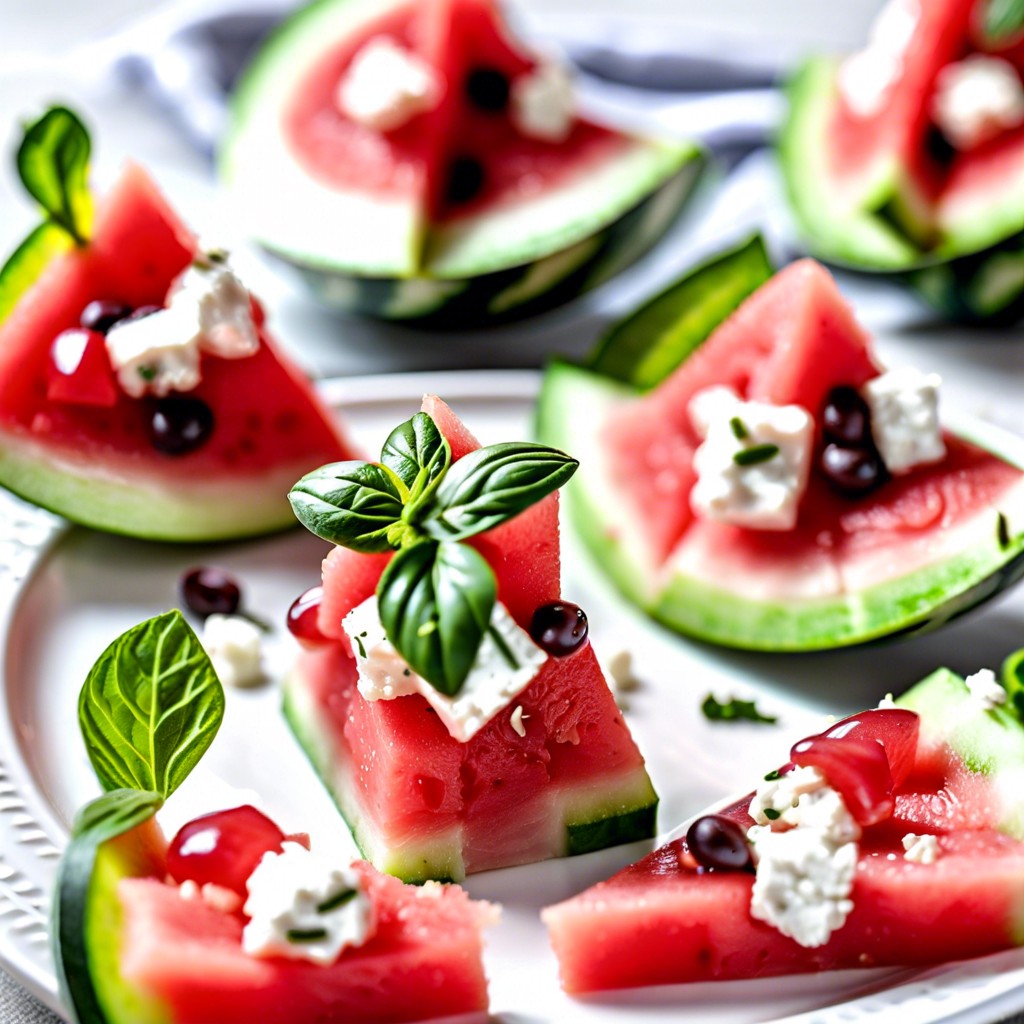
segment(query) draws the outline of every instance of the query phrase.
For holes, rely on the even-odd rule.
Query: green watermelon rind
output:
[[[371,823],[357,804],[345,753],[321,722],[321,715],[307,695],[300,675],[296,673],[285,683],[283,713],[306,756],[343,817],[363,857],[382,871],[413,884],[430,880],[462,882],[466,873],[461,853],[461,831],[457,825],[449,834],[433,835],[421,845],[395,851],[377,839]],[[587,779],[577,787],[564,786],[560,795],[564,826],[563,845],[547,854],[552,857],[588,853],[613,845],[651,838],[655,833],[655,821],[658,799],[643,765],[617,778]]]
[[[983,217],[973,217],[961,224],[935,250],[923,251],[880,214],[899,191],[899,168],[892,162],[881,164],[855,198],[839,196],[827,173],[826,123],[835,99],[838,59],[817,57],[805,63],[788,83],[789,113],[777,141],[778,158],[787,195],[804,239],[817,256],[845,269],[875,275],[887,275],[913,289],[927,303],[951,318],[968,322],[1013,323],[1024,313],[1024,271],[1018,275],[1016,288],[1008,277],[1006,288],[990,289],[985,286],[993,271],[989,261],[996,260],[996,266],[1024,248],[1024,205],[1012,189]]]
[[[743,579],[737,579],[735,589],[716,586],[678,572],[666,579],[646,555],[624,504],[602,472],[604,457],[597,432],[619,405],[638,396],[638,391],[570,363],[555,360],[547,367],[537,407],[536,434],[545,443],[575,451],[581,468],[564,490],[569,519],[588,550],[624,596],[666,627],[719,645],[770,652],[819,650],[859,644],[900,633],[925,631],[941,626],[1024,577],[1024,531],[1002,538],[1008,528],[995,509],[989,523],[972,531],[974,541],[944,560],[859,591],[820,599],[760,601],[743,597]],[[1012,464],[1024,467],[1022,449],[999,448],[1003,435],[983,430],[963,435]]]
[[[346,30],[408,1],[388,0],[382,8],[375,0],[321,0],[293,16],[274,34],[240,82],[232,104],[232,124],[219,162],[240,218],[267,253],[293,266],[314,295],[325,304],[347,312],[428,325],[471,326],[533,315],[575,298],[632,264],[661,237],[679,213],[705,164],[704,152],[691,142],[633,138],[617,153],[568,184],[511,208],[465,218],[431,230],[414,202],[371,212],[372,201],[359,193],[327,188],[302,171],[276,132],[280,111],[267,112],[267,97],[288,97],[296,70],[295,52],[304,51],[304,67]],[[512,219],[521,242],[510,248],[503,220]],[[383,215],[394,217],[394,230],[380,227]],[[268,201],[268,196],[288,195],[287,205]],[[360,239],[347,253],[339,239]],[[367,239],[383,247],[369,252]],[[497,222],[481,230],[480,219]]]

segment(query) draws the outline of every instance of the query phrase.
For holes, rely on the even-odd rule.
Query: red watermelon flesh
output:
[[[152,878],[124,879],[117,888],[124,917],[121,965],[124,981],[163,1001],[169,1009],[168,1024],[287,1024],[316,1021],[400,1022],[486,1010],[488,1001],[481,959],[481,928],[493,918],[493,907],[472,901],[457,886],[415,890],[360,863],[359,870],[378,915],[378,931],[364,946],[346,950],[334,964],[324,967],[302,961],[251,957],[241,950],[242,917],[216,910],[199,901],[181,899],[177,887]]]
[[[244,360],[227,360],[207,355],[202,358],[202,383],[188,395],[202,399],[214,412],[216,428],[209,441],[193,452],[172,458],[161,455],[148,443],[147,424],[153,412],[149,401],[132,398],[118,388],[115,404],[103,409],[48,399],[51,342],[61,330],[77,326],[83,307],[94,298],[108,299],[133,305],[162,304],[173,280],[189,265],[197,244],[142,170],[130,164],[98,210],[93,238],[88,246],[56,258],[0,327],[0,436],[11,446],[27,445],[78,464],[86,460],[108,475],[188,489],[217,481],[252,479],[255,483],[280,467],[299,475],[319,463],[352,457],[351,449],[299,370],[277,351],[263,329],[258,353]]]

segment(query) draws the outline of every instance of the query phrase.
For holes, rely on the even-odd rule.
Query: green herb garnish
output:
[[[287,941],[295,943],[313,942],[323,940],[328,936],[325,928],[310,928],[308,929],[288,929],[285,934]]]
[[[773,821],[781,817],[781,812],[773,808],[768,807],[763,810],[764,815],[768,820]]]
[[[357,890],[352,888],[341,889],[340,891],[317,905],[316,911],[321,914],[325,914],[345,906],[357,896]]]
[[[734,453],[733,460],[736,464],[744,467],[759,464],[770,460],[779,454],[780,448],[774,444],[758,444],[740,450]]]
[[[363,642],[362,635],[359,635],[354,638],[359,654],[364,660],[367,658],[367,653]]]
[[[555,449],[528,443],[497,444],[476,450],[453,464],[449,445],[430,416],[420,412],[391,432],[382,449],[380,463],[343,462],[324,466],[302,478],[288,495],[297,518],[318,537],[354,550],[368,552],[397,551],[378,582],[377,595],[381,621],[387,637],[411,668],[440,692],[453,696],[462,687],[488,630],[496,598],[496,579],[485,559],[463,541],[509,520],[563,485],[577,469],[577,461]],[[496,641],[503,656],[514,666],[515,658],[503,643]]]
[[[749,432],[740,417],[734,415],[729,422],[730,428],[734,436],[738,440],[744,440],[749,436]]]
[[[775,781],[779,780],[782,776],[781,770],[776,769],[767,773],[764,777],[764,781]]]
[[[712,694],[708,694],[701,706],[702,711],[706,718],[713,721],[746,721],[763,724],[773,724],[777,721],[777,717],[763,714],[757,709],[754,701],[746,701],[734,698],[722,703]]]
[[[1009,42],[1019,35],[1024,34],[1024,0],[988,0],[983,17],[983,31],[988,43],[994,46],[1001,46]]]

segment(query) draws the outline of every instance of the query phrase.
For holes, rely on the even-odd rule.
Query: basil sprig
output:
[[[79,699],[79,722],[89,757],[104,790],[126,789],[154,793],[165,800],[184,780],[211,743],[220,726],[224,710],[224,693],[218,678],[202,645],[179,611],[174,610],[137,625],[116,639],[101,655],[88,674]]]
[[[992,45],[1001,45],[1011,42],[1016,36],[1024,34],[1024,0],[989,0],[984,12],[983,29],[987,42]]]
[[[398,551],[383,573],[377,587],[379,614],[387,637],[411,668],[439,691],[450,696],[461,690],[489,627],[498,589],[493,572],[478,551],[460,542],[511,519],[564,484],[576,470],[578,462],[556,449],[525,442],[498,444],[479,449],[452,464],[450,446],[428,414],[419,413],[392,431],[384,445],[380,463],[340,463],[324,466],[303,477],[288,495],[296,516],[313,534],[338,545],[365,552]]]

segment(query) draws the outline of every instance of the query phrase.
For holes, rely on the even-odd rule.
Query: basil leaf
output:
[[[421,528],[429,535],[439,539],[455,540],[467,538],[501,524],[540,500],[569,480],[578,466],[577,460],[553,448],[525,442],[511,442],[479,449],[458,460],[445,475],[424,512]]]
[[[748,701],[732,698],[725,702],[721,702],[712,694],[708,694],[701,706],[701,710],[706,718],[712,721],[737,721],[742,720],[762,724],[774,724],[777,720],[776,716],[765,715],[758,710],[754,701]]]
[[[87,130],[76,114],[64,107],[52,107],[38,120],[28,126],[17,154],[17,169],[24,187],[42,206],[51,221],[61,226],[80,245],[87,243],[92,223],[92,200],[87,183],[91,144]]]
[[[99,844],[128,831],[155,815],[164,803],[163,798],[159,793],[132,789],[116,789],[103,794],[83,807],[76,817],[72,827],[72,835],[76,837],[89,833]]]
[[[420,499],[447,470],[451,461],[450,445],[437,428],[432,418],[428,414],[420,412],[393,430],[382,447],[381,462],[401,480],[409,492],[409,500],[414,501]]]
[[[394,547],[388,537],[389,528],[402,521],[403,500],[395,480],[387,468],[376,464],[350,461],[325,465],[308,474],[295,484],[288,496],[295,515],[304,526],[321,539],[361,552],[382,552]]]
[[[476,550],[464,544],[422,541],[399,551],[385,569],[377,587],[378,605],[382,624],[390,641],[412,669],[443,694],[451,696],[458,692],[468,675],[489,625],[496,598],[496,580],[488,564]]]
[[[79,721],[89,758],[104,789],[124,788],[155,792],[165,799],[180,785],[201,757],[218,731],[224,712],[224,691],[202,645],[179,611],[174,610],[136,625],[116,639],[103,653],[89,672],[79,699]]]
[[[1006,43],[1019,34],[1024,33],[1024,0],[989,0],[984,15],[983,30],[988,43],[999,45]]]
[[[48,220],[37,227],[17,248],[0,269],[0,324],[4,321],[22,296],[39,277],[52,258],[72,247],[73,241],[65,230]]]

